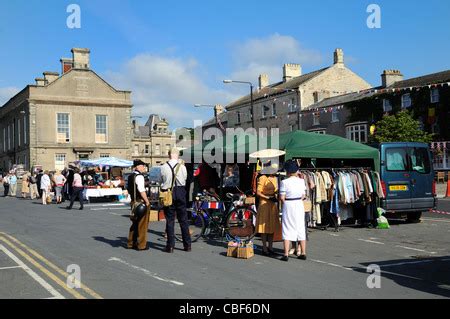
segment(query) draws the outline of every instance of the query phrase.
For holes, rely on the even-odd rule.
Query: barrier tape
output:
[[[445,215],[450,215],[450,212],[447,212],[435,210],[430,209],[429,213],[430,212],[431,213],[435,213]]]

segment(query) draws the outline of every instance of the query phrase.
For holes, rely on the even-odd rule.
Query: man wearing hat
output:
[[[161,191],[172,191],[172,205],[164,208],[166,220],[167,243],[165,251],[172,254],[175,244],[175,217],[177,217],[181,228],[184,250],[188,252],[191,251],[191,239],[189,231],[189,225],[186,207],[186,189],[187,171],[185,165],[179,159],[179,150],[173,147],[169,153],[170,160],[161,167],[161,181],[162,179]]]
[[[128,189],[131,199],[131,207],[133,208],[135,203],[139,202],[145,204],[146,210],[143,216],[136,214],[135,213],[132,219],[132,224],[129,231],[128,242],[127,246],[129,249],[144,250],[148,250],[147,244],[149,219],[150,203],[146,194],[144,173],[147,164],[140,160],[135,160],[134,163],[135,170],[128,179]]]

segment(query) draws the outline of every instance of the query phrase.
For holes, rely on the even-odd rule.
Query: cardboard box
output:
[[[150,210],[149,218],[149,222],[155,222],[159,221],[159,212],[154,210]]]
[[[236,243],[232,242],[229,242],[228,245],[227,253],[227,257],[235,257],[236,259],[238,252],[238,246],[232,246]]]
[[[245,244],[244,246],[238,247],[237,254],[237,258],[244,259],[248,259],[253,257],[254,255],[253,243],[248,243],[250,244]]]

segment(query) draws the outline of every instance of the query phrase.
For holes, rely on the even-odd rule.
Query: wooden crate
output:
[[[254,253],[253,244],[247,244],[241,247],[238,247],[237,254],[237,258],[244,259],[248,259],[253,257],[254,255]]]
[[[228,245],[227,253],[227,257],[234,257],[236,258],[238,254],[238,246],[233,246],[234,242],[229,242]]]
[[[159,212],[155,210],[150,210],[149,218],[149,222],[155,222],[159,221]]]

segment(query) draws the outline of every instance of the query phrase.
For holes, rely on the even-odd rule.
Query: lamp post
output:
[[[253,100],[253,84],[250,82],[245,81],[227,80],[223,80],[223,83],[228,84],[233,83],[237,83],[246,84],[250,85],[250,92],[251,106],[251,110],[250,112],[252,120],[252,127],[255,128],[255,123],[253,105],[254,101]]]

